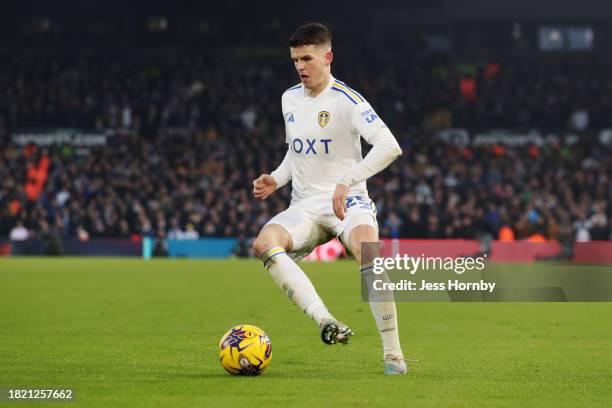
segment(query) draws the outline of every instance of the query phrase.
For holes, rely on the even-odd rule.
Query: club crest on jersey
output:
[[[329,122],[330,118],[330,116],[329,112],[325,111],[322,111],[318,113],[318,122],[321,127],[325,127]]]

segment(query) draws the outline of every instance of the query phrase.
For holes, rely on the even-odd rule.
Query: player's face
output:
[[[291,57],[302,82],[307,89],[316,89],[322,85],[328,78],[333,55],[329,47],[324,45],[304,45],[306,46],[292,47],[290,49]]]

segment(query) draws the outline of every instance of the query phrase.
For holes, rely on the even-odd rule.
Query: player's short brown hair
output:
[[[288,43],[289,47],[296,47],[308,45],[314,45],[331,44],[331,33],[325,25],[320,23],[307,23],[297,28],[295,32],[290,36]]]

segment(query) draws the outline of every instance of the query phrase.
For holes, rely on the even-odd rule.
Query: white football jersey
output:
[[[332,77],[328,86],[316,97],[310,97],[302,84],[289,88],[282,96],[282,109],[286,127],[286,140],[289,149],[292,181],[292,201],[298,201],[305,198],[319,196],[331,198],[338,181],[357,163],[362,160],[360,136],[369,142],[369,138],[378,130],[386,126],[369,104],[361,95],[350,88],[344,83]],[[367,196],[366,182],[364,181],[350,187],[349,195]]]

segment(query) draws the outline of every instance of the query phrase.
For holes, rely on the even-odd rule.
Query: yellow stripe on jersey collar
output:
[[[357,100],[358,100],[362,102],[364,101],[363,98],[354,91],[341,83],[337,80],[335,80],[333,84],[333,86],[334,86],[341,89],[350,94]]]

